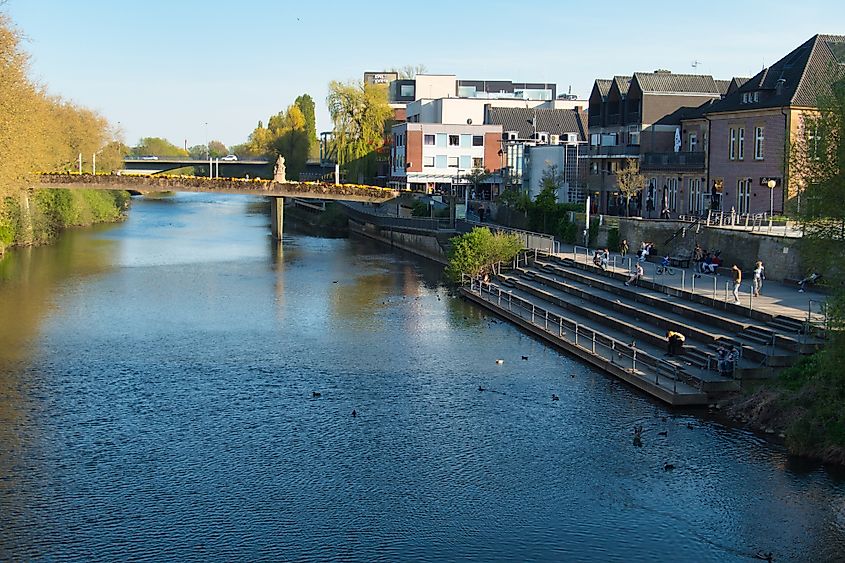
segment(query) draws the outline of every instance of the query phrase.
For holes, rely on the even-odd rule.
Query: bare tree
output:
[[[644,189],[645,185],[645,177],[639,172],[639,163],[637,159],[626,159],[623,168],[616,172],[616,178],[617,186],[621,192],[625,195],[626,201],[626,216],[629,216],[630,208],[630,200]]]

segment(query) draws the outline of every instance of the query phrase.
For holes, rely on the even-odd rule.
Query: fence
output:
[[[577,347],[603,359],[620,368],[677,395],[677,384],[680,382],[701,391],[701,380],[696,380],[676,365],[639,350],[635,347],[598,332],[588,326],[583,325],[543,308],[496,285],[473,278],[465,278],[464,283],[473,294],[503,310],[510,312],[552,336],[570,343]]]

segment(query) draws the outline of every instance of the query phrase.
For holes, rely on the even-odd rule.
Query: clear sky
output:
[[[119,123],[125,141],[133,145],[143,136],[162,136],[178,145],[205,144],[207,136],[229,145],[244,142],[258,121],[285,109],[299,94],[309,93],[316,101],[318,131],[331,129],[325,102],[329,80],[360,79],[364,71],[422,64],[432,73],[454,74],[463,79],[497,79],[557,83],[559,91],[587,97],[595,79],[661,68],[675,72],[711,74],[718,79],[753,75],[817,33],[845,34],[845,13],[840,0],[806,1],[711,0],[707,2],[626,1],[574,2],[563,0],[500,1],[422,0],[417,2],[329,0],[289,3],[276,0],[227,1],[203,0],[144,0],[132,3],[109,0],[7,0],[3,7],[26,37],[23,47],[31,56],[31,77],[47,86],[49,92],[100,112],[115,125]]]

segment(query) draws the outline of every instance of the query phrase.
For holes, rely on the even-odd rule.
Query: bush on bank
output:
[[[0,254],[4,248],[15,246],[23,246],[49,243],[63,229],[74,226],[85,226],[97,223],[118,221],[123,219],[130,200],[128,192],[120,191],[49,189],[43,189],[30,192],[22,192],[16,197],[7,197],[0,204]]]
[[[459,283],[464,275],[477,276],[492,272],[495,263],[511,261],[523,248],[521,240],[517,235],[501,233],[494,233],[485,227],[474,227],[471,232],[451,238],[452,247],[449,256],[449,263],[445,271],[451,281]]]

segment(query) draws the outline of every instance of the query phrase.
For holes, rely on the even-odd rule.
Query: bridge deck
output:
[[[159,192],[172,191],[210,193],[227,193],[312,199],[337,200],[367,202],[382,202],[398,196],[398,191],[381,187],[352,184],[338,184],[311,182],[278,182],[260,179],[218,178],[183,176],[93,174],[81,174],[61,173],[61,174],[40,174],[40,187],[80,189],[131,190],[142,192]]]

